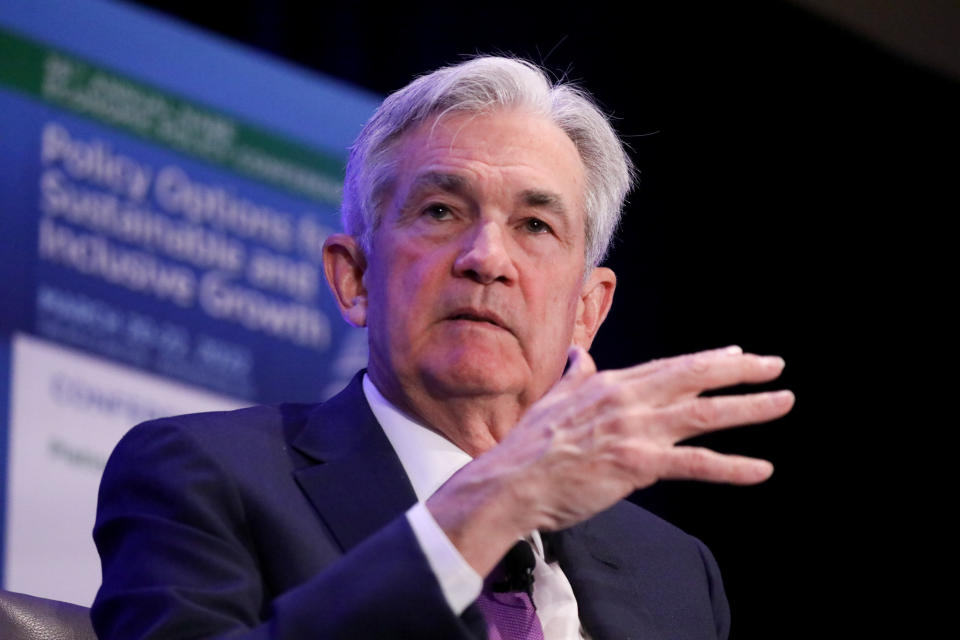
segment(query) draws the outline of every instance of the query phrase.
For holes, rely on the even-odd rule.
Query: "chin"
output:
[[[526,364],[515,357],[506,358],[499,354],[476,351],[466,354],[462,352],[431,360],[424,368],[424,377],[435,390],[444,395],[453,396],[471,396],[522,393],[524,389],[524,374],[527,370]]]

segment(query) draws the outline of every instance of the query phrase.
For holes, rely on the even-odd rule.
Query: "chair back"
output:
[[[97,640],[90,619],[90,613],[88,608],[64,602],[23,594],[0,590],[0,639],[7,640]]]

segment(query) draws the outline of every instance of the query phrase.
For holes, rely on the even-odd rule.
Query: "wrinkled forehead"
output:
[[[524,109],[501,109],[479,112],[457,110],[435,114],[413,126],[394,138],[382,156],[378,172],[380,179],[376,186],[377,223],[392,198],[400,195],[398,191],[416,182],[428,181],[445,188],[462,189],[464,176],[438,174],[429,166],[431,162],[462,159],[481,158],[506,166],[516,162],[517,166],[525,165],[544,176],[545,188],[530,184],[532,197],[560,201],[571,210],[585,217],[586,189],[586,170],[578,148],[566,133],[545,115]]]

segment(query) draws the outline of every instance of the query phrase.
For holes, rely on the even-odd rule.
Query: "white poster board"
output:
[[[13,338],[7,509],[6,515],[5,584],[6,589],[90,606],[100,582],[100,564],[91,536],[95,514],[97,490],[104,465],[116,442],[134,425],[146,419],[183,413],[238,408],[246,402],[204,391],[19,333]]]

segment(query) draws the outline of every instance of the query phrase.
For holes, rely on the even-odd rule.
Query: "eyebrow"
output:
[[[464,177],[453,174],[430,171],[417,175],[412,182],[404,198],[400,211],[406,211],[412,202],[424,191],[431,189],[438,189],[444,192],[456,195],[465,195],[469,190],[468,182]]]
[[[465,177],[455,174],[431,171],[418,174],[413,180],[404,198],[400,211],[406,211],[414,200],[418,198],[423,191],[434,189],[460,196],[468,195],[471,190],[469,182]],[[569,220],[569,211],[560,195],[551,191],[536,189],[526,189],[519,194],[519,202],[527,207],[540,208],[546,209],[565,220]]]
[[[567,218],[569,214],[568,210],[562,198],[557,194],[549,191],[537,190],[525,190],[521,193],[520,198],[524,205],[529,207],[544,208],[549,210],[562,218]]]

